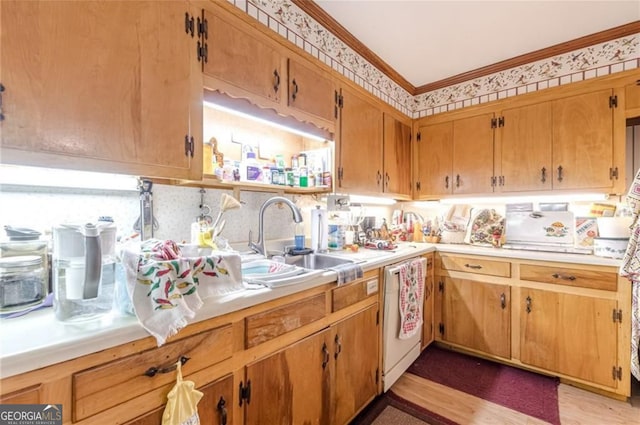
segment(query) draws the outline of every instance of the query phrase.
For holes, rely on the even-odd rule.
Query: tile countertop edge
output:
[[[83,356],[149,336],[134,316],[123,316],[115,313],[95,322],[91,322],[84,325],[66,325],[55,320],[51,308],[31,313],[20,319],[0,319],[0,380],[5,378]],[[433,251],[462,254],[545,261],[567,262],[620,267],[621,260],[617,260],[587,255],[499,249],[466,245],[415,243],[402,243],[394,252],[383,253],[376,251],[369,253],[363,250],[358,256],[347,253],[329,253],[356,260],[365,271],[395,263]],[[203,308],[198,311],[192,323],[208,319],[335,281],[336,277],[335,272],[328,271],[303,283],[274,289],[249,290],[227,295],[208,298]],[[367,259],[370,254],[373,258]]]

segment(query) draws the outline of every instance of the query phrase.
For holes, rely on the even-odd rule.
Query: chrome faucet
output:
[[[277,196],[268,199],[264,202],[259,211],[259,218],[258,239],[256,243],[252,242],[252,231],[249,232],[249,247],[260,254],[266,256],[266,250],[264,236],[264,212],[269,205],[276,203],[284,203],[293,211],[293,219],[297,224],[303,221],[302,215],[300,209],[290,200],[284,197]]]

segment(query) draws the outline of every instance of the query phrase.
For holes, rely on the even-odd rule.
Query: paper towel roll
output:
[[[328,247],[327,232],[327,211],[317,208],[311,211],[311,247],[314,251],[319,252],[327,251]]]

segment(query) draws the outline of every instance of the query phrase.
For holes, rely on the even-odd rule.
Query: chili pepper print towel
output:
[[[418,332],[423,322],[422,313],[422,308],[424,288],[424,275],[423,262],[418,259],[401,266],[399,276],[400,280],[399,283],[400,289],[399,298],[400,324],[399,339],[409,339]]]
[[[136,249],[129,246],[125,248],[123,257],[127,276],[127,285],[138,320],[145,329],[156,338],[158,346],[163,345],[166,339],[185,327],[203,305],[203,300],[211,296],[233,292],[244,289],[241,276],[241,261],[239,255],[230,253],[218,252],[206,257],[181,257],[178,249],[167,248],[169,241],[147,240]]]

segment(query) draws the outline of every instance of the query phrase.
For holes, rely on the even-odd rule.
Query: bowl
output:
[[[594,238],[594,255],[602,257],[612,258],[617,259],[622,259],[625,255],[629,239],[630,238]]]

